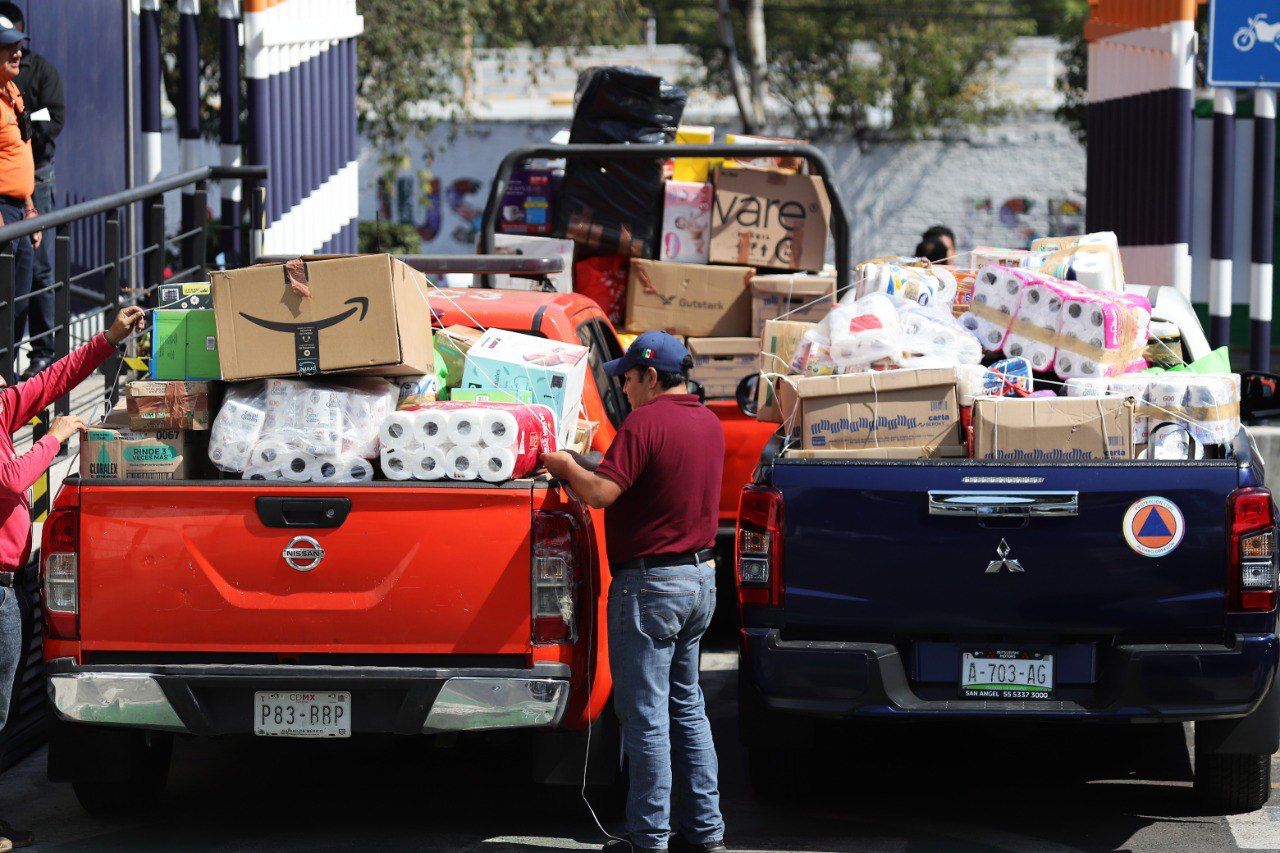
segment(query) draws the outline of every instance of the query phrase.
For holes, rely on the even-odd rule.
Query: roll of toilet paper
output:
[[[291,449],[284,441],[277,439],[266,439],[258,443],[252,450],[250,462],[251,467],[269,470],[279,470],[282,466],[285,458],[291,453]]]
[[[291,451],[284,459],[281,469],[284,479],[296,482],[309,482],[317,479],[319,467],[319,461],[315,455],[304,451]]]
[[[1103,378],[1072,377],[1065,381],[1066,397],[1099,397],[1107,395],[1110,385],[1109,379]]]
[[[982,268],[975,277],[973,295],[969,312],[960,317],[962,324],[976,336],[986,351],[993,352],[1001,349],[1016,311],[1023,283],[1016,268],[994,265],[989,265]]]
[[[512,451],[503,447],[486,447],[481,450],[479,462],[479,477],[488,482],[500,482],[508,480],[514,476],[516,461],[516,457]]]
[[[445,409],[432,407],[422,409],[412,412],[415,433],[418,443],[424,447],[439,447],[449,442],[449,427],[451,419],[451,412]]]
[[[482,409],[463,409],[453,412],[448,424],[448,435],[449,441],[458,446],[477,446],[483,437],[481,423],[484,413]]]
[[[453,448],[449,446],[434,446],[423,448],[417,458],[412,475],[417,479],[431,481],[443,479],[448,475],[448,453]]]
[[[418,441],[415,431],[415,416],[419,413],[412,411],[395,411],[386,417],[380,426],[378,436],[381,449],[408,449],[417,445]]]
[[[278,468],[273,468],[255,467],[251,465],[243,472],[242,479],[263,481],[284,479],[281,472]]]
[[[224,441],[217,443],[211,442],[209,449],[209,458],[219,468],[227,471],[238,472],[244,471],[249,466],[251,445],[248,441]]]
[[[460,445],[451,449],[446,456],[446,471],[449,478],[457,480],[475,480],[479,476],[480,460],[480,450],[474,445]]]
[[[484,445],[495,448],[506,448],[516,444],[520,436],[520,425],[516,417],[512,412],[503,410],[490,410],[484,412],[480,420],[480,429]]]
[[[318,457],[316,463],[316,471],[314,481],[320,483],[329,483],[338,482],[342,469],[343,460],[339,457]]]
[[[384,475],[391,480],[404,481],[412,478],[415,463],[420,454],[414,450],[390,448],[383,448],[380,453],[381,467]]]
[[[339,457],[339,472],[334,482],[349,483],[363,483],[372,481],[374,476],[373,466],[367,459],[354,455]]]

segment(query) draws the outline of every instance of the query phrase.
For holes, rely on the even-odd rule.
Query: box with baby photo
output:
[[[708,264],[710,244],[709,239],[714,189],[710,183],[666,181],[665,188],[662,236],[660,246],[660,259],[666,261]]]

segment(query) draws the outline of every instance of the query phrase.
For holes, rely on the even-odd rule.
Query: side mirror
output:
[[[1241,420],[1247,424],[1264,423],[1274,419],[1280,419],[1280,374],[1257,371],[1242,371],[1241,376]]]
[[[686,386],[689,393],[697,395],[701,403],[705,404],[706,398],[705,388],[701,382],[693,379],[686,379]]]
[[[757,415],[757,396],[760,377],[758,373],[753,373],[744,377],[739,383],[735,392],[735,399],[740,410],[746,416],[754,419]]]

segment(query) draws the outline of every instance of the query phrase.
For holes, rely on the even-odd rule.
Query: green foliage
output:
[[[363,253],[418,254],[421,249],[420,237],[413,225],[387,222],[362,220],[358,224],[358,252]]]

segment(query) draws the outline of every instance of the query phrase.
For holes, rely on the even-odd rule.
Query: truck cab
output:
[[[550,783],[581,784],[587,759],[593,784],[608,785],[618,772],[616,719],[605,711],[611,692],[604,626],[606,578],[603,517],[544,475],[505,483],[382,481],[340,486],[229,479],[149,482],[69,479],[59,491],[42,536],[41,566],[47,617],[44,653],[55,717],[49,751],[49,778],[72,783],[83,806],[98,814],[133,806],[157,794],[166,779],[172,738],[241,735],[342,738],[365,734],[430,735],[523,729],[532,740],[530,775]],[[611,325],[594,302],[578,295],[489,291],[433,291],[429,302],[442,323],[502,328],[590,346],[590,373],[583,400],[586,417],[598,424],[592,449],[606,451],[626,410],[620,386],[601,367],[622,353]]]

